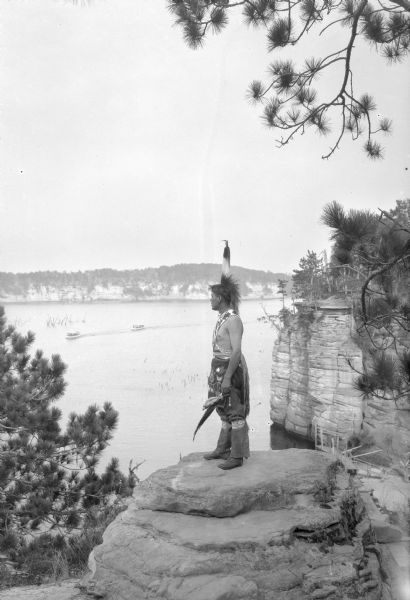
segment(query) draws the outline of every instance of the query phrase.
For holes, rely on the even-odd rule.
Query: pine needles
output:
[[[400,60],[408,54],[410,43],[410,18],[402,4],[392,7],[374,7],[366,0],[344,0],[338,4],[313,0],[301,0],[290,5],[286,0],[244,0],[236,3],[225,0],[170,0],[168,6],[175,18],[175,22],[182,27],[184,40],[190,48],[202,47],[208,33],[219,34],[228,24],[228,14],[237,9],[241,10],[245,24],[262,29],[266,35],[267,49],[269,53],[295,45],[317,26],[322,28],[316,30],[317,35],[325,34],[332,26],[343,26],[349,30],[347,44],[333,50],[323,58],[308,58],[300,68],[287,61],[279,61],[270,66],[267,81],[254,80],[250,84],[245,96],[252,102],[262,104],[262,118],[268,127],[276,130],[280,136],[276,141],[280,147],[287,145],[298,135],[303,135],[307,127],[311,127],[321,135],[334,134],[329,150],[321,157],[328,160],[341,145],[345,137],[349,136],[354,141],[364,136],[363,150],[371,160],[383,159],[384,149],[378,137],[391,131],[391,121],[387,118],[375,118],[376,104],[369,94],[356,95],[353,84],[353,55],[358,37],[362,37],[375,46],[390,62]],[[327,98],[320,89],[313,89],[313,81],[322,73],[333,71],[336,65],[341,66],[341,79]]]

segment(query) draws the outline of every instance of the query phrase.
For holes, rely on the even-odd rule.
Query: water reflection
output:
[[[275,450],[279,450],[292,448],[307,449],[315,449],[314,441],[295,434],[293,434],[284,429],[284,427],[276,423],[271,425],[270,440],[271,449]]]

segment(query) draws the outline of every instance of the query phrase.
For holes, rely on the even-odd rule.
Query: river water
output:
[[[127,472],[129,461],[144,462],[137,470],[142,479],[157,469],[177,462],[182,454],[213,450],[219,431],[219,418],[213,413],[192,441],[193,432],[202,414],[202,406],[207,394],[207,377],[210,363],[212,330],[217,316],[207,301],[70,304],[45,303],[39,304],[6,304],[5,309],[8,320],[24,333],[31,329],[36,335],[33,351],[40,347],[48,358],[57,352],[68,366],[66,374],[67,390],[58,402],[65,419],[71,411],[83,412],[90,403],[102,406],[105,401],[110,401],[119,413],[119,425],[101,460],[102,467],[113,456],[119,457],[121,469]],[[251,412],[249,418],[251,451],[270,449],[269,395],[272,351],[276,333],[270,325],[257,320],[263,313],[260,301],[244,301],[241,306],[241,314],[244,324],[243,350],[249,367],[251,388]],[[281,307],[281,300],[264,301],[268,313],[277,313]],[[68,341],[64,336],[70,330],[79,330],[84,336]],[[144,324],[144,330],[131,331],[132,324]]]

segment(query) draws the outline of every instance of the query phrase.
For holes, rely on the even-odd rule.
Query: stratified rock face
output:
[[[366,401],[364,424],[364,428],[372,437],[376,445],[394,454],[403,456],[410,447],[410,400],[403,400],[398,407],[393,400],[388,398],[378,398],[373,396]]]
[[[353,433],[359,433],[362,421],[363,403],[359,392],[354,389],[353,382],[357,375],[350,365],[360,371],[362,363],[362,355],[360,349],[351,337],[352,319],[349,309],[342,306],[324,305],[309,314],[299,314],[290,328],[282,331],[274,347],[271,386],[271,417],[273,421],[283,425],[289,431],[308,437],[313,437],[313,428],[315,423],[320,425],[323,429],[339,434],[342,439],[346,439]]]
[[[228,472],[215,468],[215,461],[204,461],[201,454],[192,454],[181,460],[179,464],[157,471],[135,489],[134,496],[138,508],[219,517],[230,517],[253,510],[273,510],[279,507],[292,506],[298,494],[311,494],[317,480],[322,480],[329,459],[325,454],[307,450],[304,461],[300,459],[301,455],[295,449],[283,452],[253,453],[251,461],[245,463],[244,467]],[[273,460],[275,455],[281,458],[277,461]],[[231,493],[234,486],[235,494]]]
[[[357,573],[353,563],[362,553],[361,544],[351,542],[339,546],[331,555],[322,551],[318,545],[304,540],[323,540],[332,532],[339,531],[343,539],[343,511],[341,507],[348,482],[344,476],[339,474],[337,499],[322,506],[313,492],[328,484],[328,468],[332,458],[312,450],[289,450],[254,453],[242,468],[224,472],[217,468],[218,461],[205,461],[200,453],[189,455],[177,465],[156,472],[136,489],[134,501],[105,531],[103,544],[94,549],[90,562],[92,574],[88,582],[88,591],[107,600],[296,600],[324,597],[335,600],[345,593],[357,593]],[[373,594],[372,600],[381,597]]]

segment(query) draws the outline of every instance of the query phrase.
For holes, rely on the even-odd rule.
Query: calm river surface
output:
[[[65,417],[72,411],[83,412],[89,404],[101,405],[109,400],[119,413],[119,424],[114,436],[101,461],[102,466],[113,456],[118,456],[122,470],[127,472],[130,459],[136,462],[145,461],[138,471],[139,477],[144,478],[156,469],[176,463],[182,455],[214,449],[219,429],[219,418],[212,414],[192,442],[193,431],[202,413],[202,406],[207,394],[207,377],[210,363],[212,330],[217,316],[211,309],[207,301],[108,303],[82,304],[5,304],[6,316],[23,333],[32,330],[36,335],[33,351],[40,347],[48,358],[57,352],[68,366],[66,374],[67,390],[58,403]],[[251,450],[266,450],[270,448],[269,393],[272,350],[276,334],[274,327],[256,320],[263,315],[260,301],[244,301],[241,306],[241,314],[244,324],[243,350],[249,367],[251,388],[251,412],[249,418]],[[270,300],[263,303],[269,313],[277,313],[281,307],[281,300]],[[65,334],[71,330],[79,330],[85,337],[66,341]],[[145,329],[138,331],[131,331],[132,324],[145,324]]]

